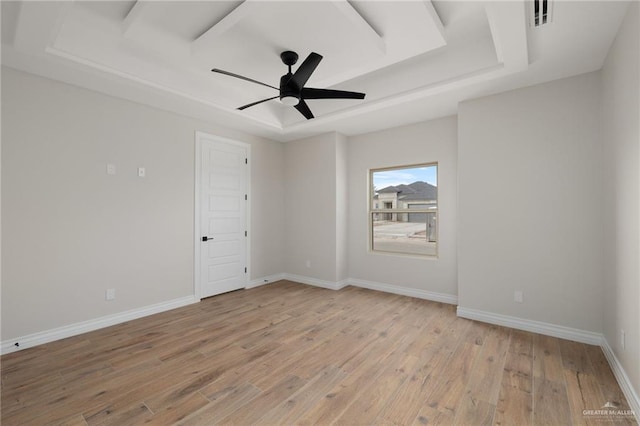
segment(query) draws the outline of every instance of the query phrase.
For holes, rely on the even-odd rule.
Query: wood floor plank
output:
[[[278,366],[282,364],[282,359],[295,353],[294,345],[289,344],[279,346],[267,353],[259,359],[250,362],[243,366],[231,369],[227,371],[218,378],[202,388],[200,391],[204,396],[210,399],[215,395],[222,391],[239,383],[258,381],[276,367],[273,366]]]
[[[457,409],[472,372],[472,367],[481,349],[481,345],[467,341],[464,336],[473,334],[474,330],[468,323],[467,328],[470,331],[461,335],[459,344],[451,355],[443,360],[442,367],[438,367],[438,371],[433,372],[438,375],[433,384],[433,389],[425,401],[426,405],[444,412],[448,412],[452,413],[454,418]],[[457,371],[456,375],[448,374],[451,371]]]
[[[4,385],[9,389],[15,384],[21,384],[24,380],[37,377],[50,371],[59,369],[61,365],[65,365],[69,362],[77,363],[74,354],[83,352],[91,347],[91,342],[86,339],[79,339],[76,341],[72,339],[64,339],[69,343],[69,347],[60,346],[58,350],[53,350],[58,356],[53,359],[48,363],[44,354],[49,353],[44,344],[42,348],[38,347],[25,350],[26,359],[22,362],[12,362],[17,358],[10,358],[6,363],[2,357],[2,376]]]
[[[594,376],[599,385],[605,400],[622,410],[629,410],[630,408],[620,388],[601,348],[596,346],[587,346],[588,354],[587,354],[591,363]]]
[[[237,386],[231,386],[226,388],[209,398],[210,402],[203,407],[194,411],[183,419],[175,423],[186,426],[210,425],[219,424],[222,419],[229,416],[248,404],[260,394],[261,390],[248,383],[244,383]]]
[[[433,390],[429,395],[425,401],[428,406],[435,408],[443,412],[447,412],[452,414],[454,419],[460,406],[459,404],[463,397],[466,386],[471,374],[471,370],[476,357],[480,351],[479,346],[466,342],[462,342],[457,351],[451,355],[449,363],[447,363],[444,371],[457,371],[456,375],[448,374],[441,374],[433,384]]]
[[[87,424],[85,420],[82,416],[78,415],[74,415],[70,417],[65,419],[58,423],[58,426],[87,426]]]
[[[336,419],[336,423],[349,424],[361,423],[373,425],[374,421],[407,379],[418,363],[418,359],[412,356],[408,356],[400,355],[397,359],[391,362],[387,367],[376,379],[375,386],[371,386],[367,389],[360,393],[350,406]]]
[[[564,370],[570,370],[588,374],[593,374],[591,363],[587,354],[587,345],[582,343],[559,339],[558,342],[560,349],[563,366]]]
[[[131,403],[130,400],[126,405],[114,411],[107,410],[103,412],[99,412],[94,415],[83,417],[87,425],[91,426],[100,424],[104,426],[109,425],[136,424],[140,424],[152,418],[154,414],[148,408],[143,402],[135,402]]]
[[[245,425],[254,424],[267,411],[285,401],[297,392],[306,382],[302,379],[296,376],[287,376],[272,387],[264,390],[257,397],[250,401],[251,409],[239,409],[221,420],[220,423],[225,424],[232,424]]]
[[[564,370],[562,358],[559,345],[559,339],[543,335],[535,334],[533,337],[533,374],[535,379],[540,379],[560,383],[564,381]]]
[[[162,393],[173,387],[175,383],[182,383],[186,378],[198,373],[201,365],[205,362],[206,358],[198,353],[189,353],[174,361],[172,369],[164,374],[156,376],[143,383],[138,383],[125,387],[121,388],[118,394],[107,399],[83,412],[83,416],[89,421],[90,418],[92,423],[99,423],[109,418],[120,418],[124,416],[127,411],[137,408],[130,406],[132,402],[142,402],[151,397]],[[150,407],[145,404],[146,409]]]
[[[237,366],[249,363],[253,360],[259,358],[271,349],[248,351],[240,347],[234,345],[226,352],[224,357],[218,357],[214,360],[210,359],[195,368],[184,380],[180,381],[176,380],[173,385],[165,390],[161,393],[145,398],[145,403],[151,410],[155,412],[168,405],[174,405],[187,398],[194,392],[198,392],[204,387],[221,376],[228,370]]]
[[[566,425],[574,423],[564,382],[557,382],[545,379],[534,379],[533,425]]]
[[[83,384],[83,382],[75,382],[68,385],[64,381],[59,388],[49,392],[34,392],[20,409],[10,412],[2,411],[2,421],[22,423],[33,421],[38,418],[45,419],[49,422],[60,421],[74,413],[81,413],[85,410],[117,397],[123,388],[139,385],[148,381],[155,377],[162,368],[162,363],[157,360],[151,360],[146,363],[136,365],[134,369],[117,371],[102,379],[98,382],[93,381]]]
[[[394,350],[395,345],[380,345],[370,347],[367,349],[373,356],[365,363],[361,362],[352,369],[347,368],[348,375],[345,379],[332,389],[310,410],[298,419],[299,424],[328,424],[333,422],[337,418],[354,402],[357,397],[376,381],[378,376],[382,373],[380,366],[385,364],[387,359],[391,360],[395,360],[402,351]]]
[[[481,351],[473,367],[473,371],[467,386],[466,393],[476,398],[495,405],[497,403],[500,386],[510,342],[510,330],[503,327],[496,326],[489,329],[485,336]]]
[[[454,424],[468,424],[477,421],[483,424],[490,424],[493,420],[493,416],[497,403],[510,341],[510,331],[502,327],[495,326],[490,328],[489,332],[485,334],[481,350],[476,359],[465,390],[455,409],[456,413]]]
[[[593,418],[583,415],[583,410],[599,410],[606,402],[604,396],[594,377],[589,374],[587,374],[567,368],[565,371],[565,379],[567,386],[567,393],[572,417],[575,423],[590,424],[597,424],[603,421],[598,418]]]
[[[533,385],[533,352],[532,337],[530,333],[514,330],[511,332],[511,339],[505,363],[504,373],[502,379],[504,385],[503,390],[517,390],[531,394]]]
[[[172,425],[184,419],[192,413],[205,406],[210,402],[207,399],[199,393],[195,392],[175,402],[162,406],[162,408],[155,412],[153,416],[145,420],[145,424],[162,426],[165,425]]]
[[[379,420],[393,424],[403,425],[413,423],[416,417],[422,416],[433,421],[435,412],[437,412],[437,405],[432,400],[433,408],[428,405],[427,399],[434,391],[444,378],[443,372],[449,369],[448,365],[456,349],[463,340],[472,341],[477,344],[477,331],[473,322],[460,318],[455,318],[447,328],[442,329],[437,325],[431,330],[434,337],[433,344],[421,353],[422,364],[411,376],[403,388],[399,390],[395,397],[380,415]],[[450,418],[453,422],[453,414],[449,416],[436,415],[437,418]]]
[[[346,377],[345,372],[334,366],[330,365],[323,370],[295,393],[275,407],[269,411],[256,422],[256,424],[270,425],[279,424],[295,424],[298,418],[306,412],[318,402],[329,390]]]
[[[30,401],[34,401],[34,395],[41,394],[45,395],[60,388],[66,383],[59,371],[53,371],[48,373],[44,373],[40,376],[36,376],[26,379],[23,384],[15,383],[15,386],[4,388],[2,390],[2,397],[1,401],[2,411],[5,415],[15,410],[26,409]]]
[[[527,392],[509,387],[507,383],[503,382],[504,389],[501,392],[496,409],[494,420],[494,424],[499,425],[528,425],[533,424],[533,393]]]
[[[501,386],[495,414],[494,423],[498,425],[521,424],[531,424],[533,420],[533,349],[532,334],[513,330],[502,376]]]
[[[456,411],[456,414],[452,424],[461,426],[473,424],[474,425],[490,425],[494,423],[494,417],[496,408],[496,404],[491,404],[483,400],[465,396],[463,399],[462,407]],[[466,403],[465,404],[465,400],[470,402]]]
[[[424,322],[423,332],[420,333],[415,340],[411,342],[406,351],[408,355],[413,355],[420,358],[423,356],[425,351],[429,351],[436,343],[437,340],[441,337],[444,330],[455,320],[456,316],[443,310],[444,304],[439,304],[428,309],[429,315],[425,315]]]
[[[426,405],[421,407],[418,414],[414,420],[409,424],[417,426],[428,425],[452,425],[454,420],[454,413],[449,411],[444,412]]]
[[[265,286],[223,294],[191,305],[3,356],[0,360],[2,425],[97,425],[180,424],[184,425],[237,424],[376,424],[380,425],[439,424],[591,424],[595,419],[582,414],[585,409],[600,409],[606,402],[624,409],[629,407],[600,348],[457,318],[455,306],[352,287],[336,291],[282,281]],[[609,419],[624,424],[635,424],[633,418]]]
[[[191,362],[196,362],[202,356],[198,354],[189,354],[189,356],[167,365],[153,359],[143,364],[137,364],[132,368],[120,371],[90,383],[86,387],[82,387],[80,383],[74,383],[70,389],[63,389],[58,398],[48,404],[41,406],[37,406],[42,413],[39,419],[47,419],[48,422],[52,423],[65,416],[68,411],[73,410],[85,414],[100,411],[113,413],[118,413],[127,406],[130,396],[142,390],[147,391],[154,389],[158,383],[163,387],[162,377],[170,377],[173,372],[178,371],[182,368],[189,369]]]

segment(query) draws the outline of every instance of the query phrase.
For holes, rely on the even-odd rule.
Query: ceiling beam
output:
[[[251,10],[251,2],[247,1],[244,1],[228,14],[195,39],[192,44],[192,51],[195,52],[209,46],[214,39],[222,35],[238,23],[242,19],[248,15]]]
[[[334,5],[341,14],[348,19],[351,24],[353,29],[365,37],[365,39],[377,48],[381,53],[386,53],[386,44],[384,40],[356,9],[346,0],[334,0],[329,2]]]
[[[138,0],[132,7],[125,18],[122,24],[122,33],[125,37],[131,34],[132,30],[136,25],[140,23],[140,19],[143,14],[145,9],[148,7],[150,2],[146,1],[142,1]]]
[[[498,61],[504,64],[505,68],[513,72],[526,70],[529,64],[527,38],[526,28],[527,24],[525,5],[526,2],[517,2],[502,1],[486,3],[485,8],[494,44]]]
[[[14,43],[14,47],[18,50],[27,51],[34,53],[41,53],[49,47],[54,45],[59,33],[66,18],[73,5],[73,1],[59,2],[32,2],[26,1],[20,3]]]
[[[427,12],[429,19],[435,26],[444,44],[446,44],[445,34],[444,27],[440,18],[435,8],[430,0],[424,0],[423,3]]]

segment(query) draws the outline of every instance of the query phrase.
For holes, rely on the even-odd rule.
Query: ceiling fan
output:
[[[364,99],[365,94],[363,93],[339,90],[312,88],[303,87],[322,59],[322,56],[314,52],[310,53],[293,74],[291,67],[298,61],[298,54],[292,51],[283,51],[280,56],[283,63],[288,66],[288,73],[281,77],[279,88],[250,78],[219,69],[214,68],[211,71],[269,87],[279,91],[279,95],[254,102],[237,108],[239,111],[277,98],[285,105],[294,106],[305,118],[310,119],[315,118],[305,101],[309,99]]]

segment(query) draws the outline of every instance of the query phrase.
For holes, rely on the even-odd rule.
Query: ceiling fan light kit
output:
[[[298,68],[295,73],[292,73],[292,66],[296,64],[299,57],[297,53],[292,51],[283,51],[280,56],[282,61],[288,68],[288,73],[281,77],[279,89],[270,85],[256,80],[216,68],[212,69],[213,72],[237,78],[278,90],[280,95],[264,99],[239,107],[238,110],[242,110],[274,99],[279,98],[283,105],[293,106],[307,119],[315,118],[304,99],[364,99],[365,95],[364,93],[339,90],[310,88],[304,86],[319,64],[323,57],[315,52],[310,53]]]
[[[294,96],[282,96],[280,99],[281,103],[288,106],[296,106],[300,101],[300,99]]]

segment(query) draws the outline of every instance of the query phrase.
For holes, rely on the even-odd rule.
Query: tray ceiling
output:
[[[374,130],[381,125],[379,117],[389,116],[388,126],[454,113],[459,97],[542,81],[563,73],[577,73],[562,54],[577,43],[568,39],[587,29],[570,19],[563,24],[565,5],[556,4],[554,29],[543,31],[529,27],[527,3],[520,1],[484,2],[376,1],[245,1],[148,1],[2,2],[3,64],[199,118],[209,118],[264,136],[285,140],[328,130],[339,130],[347,133]],[[283,50],[295,50],[300,56],[299,64],[311,51],[325,56],[307,86],[366,92],[366,100],[311,100],[307,102],[317,118],[307,121],[295,110],[274,100],[239,112],[237,106],[278,94],[273,89],[211,72],[211,68],[220,68],[276,86],[287,69],[278,56]],[[626,7],[589,2],[594,6],[580,12],[587,18],[596,12],[604,23],[587,41],[601,40],[595,52],[581,56],[581,73],[600,66]],[[556,65],[544,65],[547,56],[555,57]],[[437,100],[437,107],[428,103]]]

